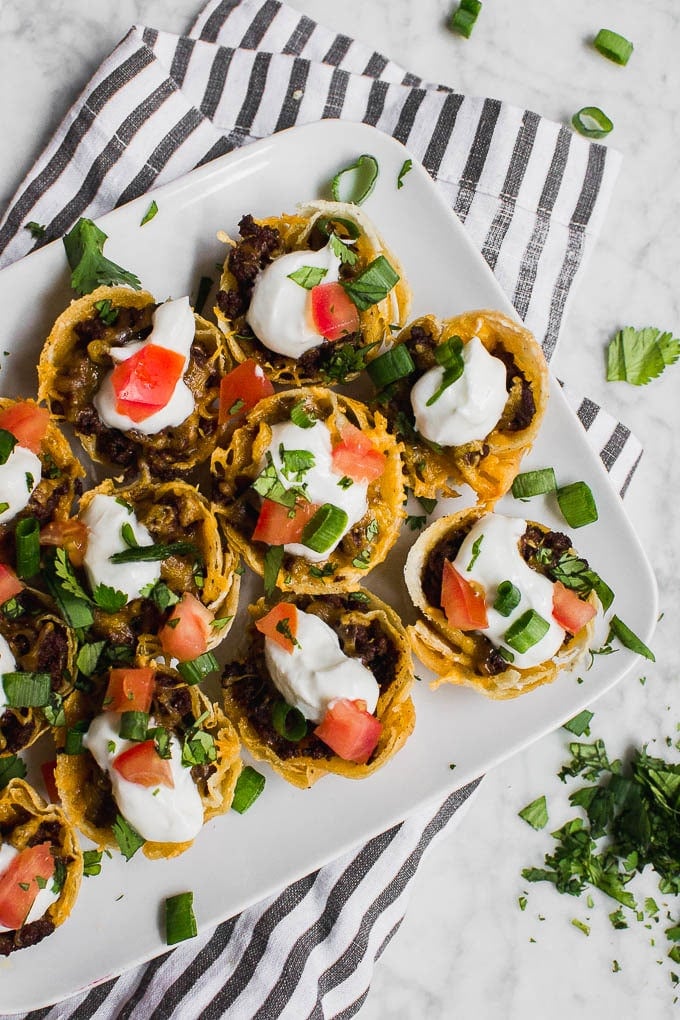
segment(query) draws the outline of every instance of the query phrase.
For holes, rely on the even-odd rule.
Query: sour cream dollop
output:
[[[0,515],[0,524],[8,523],[27,506],[33,492],[41,481],[41,474],[42,468],[40,460],[32,451],[16,443],[5,463],[0,466]]]
[[[160,578],[160,561],[121,563],[111,563],[110,556],[130,548],[123,537],[123,525],[129,525],[139,546],[154,544],[150,532],[137,518],[133,510],[112,496],[98,492],[79,517],[88,529],[88,538],[84,561],[84,566],[92,591],[100,584],[105,584],[126,594],[128,602],[141,596],[143,588],[156,583]]]
[[[565,632],[553,619],[553,584],[548,578],[531,569],[520,554],[518,544],[527,527],[526,520],[494,514],[490,514],[477,521],[466,537],[454,561],[455,569],[468,581],[474,581],[483,586],[486,593],[488,626],[483,632],[496,647],[503,647],[514,656],[513,665],[523,669],[535,666],[553,657],[563,643]],[[504,635],[513,622],[531,608],[549,624],[549,629],[542,638],[525,652],[521,653],[504,643]],[[500,585],[506,579],[517,587],[521,595],[519,605],[505,618],[492,607]],[[473,546],[479,538],[476,558]]]
[[[334,470],[332,458],[332,446],[329,430],[323,422],[317,420],[311,428],[302,428],[289,421],[272,426],[272,439],[267,449],[283,486],[287,489],[294,487],[303,487],[309,501],[319,506],[328,503],[343,509],[347,514],[348,519],[346,527],[333,546],[323,553],[318,553],[299,543],[284,544],[284,552],[316,562],[327,559],[340,541],[366,513],[368,507],[367,498],[368,482],[356,481],[346,487],[339,484],[343,476]],[[305,450],[314,456],[314,465],[298,477],[293,474],[286,475],[282,451]],[[260,468],[264,468],[266,462],[263,458]]]
[[[39,890],[24,923],[25,924],[41,918],[49,907],[58,900],[59,894],[52,891],[53,887],[53,879],[48,879],[45,887]],[[18,855],[19,851],[9,844],[3,843],[0,847],[0,877]],[[12,930],[0,924],[0,933]]]
[[[193,840],[203,826],[203,807],[200,795],[193,781],[190,769],[181,765],[181,748],[175,736],[170,737],[171,758],[169,762],[175,787],[161,785],[148,787],[126,780],[112,765],[115,758],[134,744],[119,737],[121,714],[106,711],[95,717],[83,739],[83,744],[90,752],[101,769],[109,774],[113,795],[120,812],[145,840],[175,843]]]
[[[92,402],[106,426],[124,431],[135,430],[147,435],[154,435],[166,428],[180,426],[193,411],[195,406],[194,395],[181,376],[167,404],[142,421],[136,422],[116,410],[116,397],[112,382],[112,372],[108,372]],[[110,353],[114,362],[123,362],[144,347],[150,344],[181,354],[184,358],[183,373],[189,365],[191,347],[195,334],[195,319],[187,296],[158,305],[153,316],[153,327],[149,336],[143,341],[111,349]]]
[[[4,687],[3,676],[6,673],[11,673],[16,671],[16,660],[5,638],[0,633],[0,710],[6,707],[8,703]]]
[[[455,382],[448,386],[429,408],[426,403],[435,393],[443,381],[444,368],[439,365],[428,370],[415,383],[411,392],[411,402],[417,430],[427,439],[443,446],[457,446],[484,439],[498,423],[507,400],[506,369],[502,361],[492,356],[477,337],[473,337],[463,347],[462,356],[464,363],[463,373]]]
[[[374,713],[378,700],[379,686],[370,670],[357,659],[348,657],[341,649],[338,636],[332,628],[317,616],[297,610],[297,644],[291,653],[270,639],[265,637],[265,659],[272,681],[287,703],[298,709],[309,721],[320,723],[330,703],[336,699],[365,700],[369,712]]]
[[[307,351],[322,344],[324,339],[315,327],[311,315],[309,290],[289,278],[290,274],[307,266],[327,270],[320,283],[337,282],[341,260],[333,253],[330,243],[318,251],[296,251],[277,258],[259,273],[254,286],[246,320],[259,340],[271,351],[297,359]]]

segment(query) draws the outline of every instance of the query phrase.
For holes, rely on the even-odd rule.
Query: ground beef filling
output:
[[[282,760],[305,757],[325,761],[335,756],[331,749],[313,733],[315,723],[308,722],[308,734],[297,742],[289,741],[274,729],[271,719],[273,705],[283,699],[269,676],[264,657],[264,637],[255,631],[248,658],[245,662],[227,664],[223,674],[222,684],[248,719],[262,741]],[[357,604],[348,596],[330,595],[313,598],[301,596],[295,602],[302,611],[313,611],[337,632],[344,654],[358,658],[372,671],[382,692],[395,680],[399,654],[390,636],[383,629],[379,621],[374,619],[367,625],[341,622],[341,615],[348,610],[356,610]]]
[[[24,925],[19,930],[0,933],[0,956],[9,956],[13,951],[36,945],[55,930],[55,923],[49,918],[45,916],[34,921]]]

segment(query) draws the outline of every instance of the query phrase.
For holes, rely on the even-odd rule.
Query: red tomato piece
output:
[[[271,609],[267,614],[256,621],[255,626],[263,635],[280,645],[286,652],[293,653],[298,627],[297,607],[292,603],[280,602]],[[281,629],[276,628],[281,624]]]
[[[451,626],[460,630],[480,630],[488,627],[488,620],[485,600],[483,594],[477,590],[460,574],[449,560],[445,560],[442,580],[441,597],[441,605]]]
[[[29,401],[20,401],[0,412],[0,427],[13,434],[16,438],[19,444],[37,454],[46,433],[50,418],[48,410]]]
[[[340,283],[336,282],[318,284],[310,290],[312,318],[316,329],[319,334],[330,341],[335,341],[359,330],[360,322],[358,309],[353,303]]]
[[[251,540],[264,542],[270,545],[283,545],[300,541],[305,526],[320,507],[316,504],[303,501],[297,502],[294,508],[290,508],[271,500],[264,499],[255,529]]]
[[[574,591],[567,588],[559,581],[554,584],[553,591],[553,608],[552,615],[556,622],[565,630],[573,634],[578,633],[596,614],[596,607],[590,603],[580,599]]]
[[[55,864],[49,841],[25,849],[12,859],[9,865],[0,875],[0,924],[9,929],[14,930],[20,928],[24,923],[41,888],[36,879],[48,881],[54,873]]]
[[[222,378],[220,385],[220,396],[218,422],[220,426],[252,409],[260,400],[273,394],[274,388],[261,367],[254,359],[247,359]]]
[[[133,783],[146,787],[153,787],[161,785],[174,788],[174,781],[169,760],[160,757],[153,740],[148,740],[143,742],[135,744],[117,756],[112,763],[113,768],[125,779]]]
[[[384,473],[386,462],[385,457],[361,431],[352,424],[348,423],[341,429],[340,440],[334,447],[332,452],[333,470],[341,475],[350,477],[355,481],[366,481],[371,482],[379,478]]]
[[[330,703],[322,721],[313,732],[342,759],[365,765],[378,743],[382,729],[382,723],[366,710],[366,703],[360,700],[338,699]]]
[[[155,344],[146,344],[128,359],[117,364],[112,373],[112,382],[116,400],[116,408],[119,413],[127,415],[134,421],[142,421],[168,403],[176,385],[184,372],[184,357],[179,353]]]
[[[40,767],[43,780],[48,797],[52,803],[59,803],[60,798],[56,784],[55,774],[56,764],[56,759],[51,761],[43,762]]]
[[[148,713],[151,705],[155,681],[155,670],[150,667],[140,667],[136,668],[110,668],[108,685],[103,704],[105,710],[121,713],[131,711]]]
[[[212,631],[213,615],[193,594],[185,592],[180,602],[175,605],[167,621],[158,633],[163,651],[167,656],[176,658],[180,661],[189,661],[206,652]]]
[[[76,567],[81,567],[83,563],[88,541],[88,530],[85,524],[75,517],[64,520],[55,520],[47,524],[40,532],[40,543],[44,545],[52,545],[65,549],[71,563]]]
[[[0,606],[21,592],[25,585],[19,579],[13,569],[4,563],[0,563]]]

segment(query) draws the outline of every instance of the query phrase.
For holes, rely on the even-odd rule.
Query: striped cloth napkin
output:
[[[46,241],[63,235],[80,216],[95,217],[224,153],[295,124],[333,118],[369,123],[402,141],[425,166],[464,224],[522,318],[542,343],[548,359],[555,350],[566,300],[598,236],[619,166],[618,153],[578,137],[563,126],[496,100],[468,97],[420,79],[348,37],[334,33],[277,0],[209,0],[186,37],[135,26],[94,76],[21,186],[0,224],[0,266],[18,259],[36,245],[25,225],[32,220],[46,225]],[[345,1018],[355,1015],[367,995],[374,963],[403,918],[411,879],[432,839],[448,827],[477,784],[471,784],[334,862],[167,955],[54,1006],[27,1015],[40,1020],[73,1018],[263,1018]],[[623,495],[642,451],[628,430],[588,399],[566,386],[564,390],[617,487]]]

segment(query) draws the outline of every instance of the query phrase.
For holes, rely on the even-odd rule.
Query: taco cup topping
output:
[[[0,436],[5,435],[9,440],[8,447],[0,455],[0,524],[6,524],[13,520],[28,504],[34,491],[40,483],[42,475],[41,461],[33,451],[16,442],[13,434],[8,431],[0,430]]]
[[[8,843],[0,845],[0,931],[14,931],[32,920],[40,918],[59,897],[59,891],[55,892],[50,882],[55,870],[55,863],[48,841],[19,851]]]
[[[46,434],[50,418],[48,409],[39,406],[30,401],[18,401],[0,410],[0,428],[9,432],[16,438],[18,444],[38,455]]]
[[[16,661],[9,645],[3,635],[0,632],[0,709],[7,706],[8,702],[3,682],[2,682],[4,674],[16,671]]]
[[[122,563],[111,562],[111,556],[128,550],[132,545],[140,546],[153,545],[153,539],[146,526],[140,523],[131,507],[113,496],[98,492],[82,513],[81,519],[88,529],[88,542],[83,561],[88,580],[93,591],[100,585],[106,585],[113,589],[124,593],[128,602],[139,597],[159,580],[161,575],[159,560]]]
[[[360,699],[352,700],[343,698],[331,702],[320,725],[315,728],[314,733],[342,759],[360,764],[368,762],[379,741],[382,730],[382,723],[373,715],[367,711],[366,703]]]
[[[0,607],[10,599],[19,594],[24,588],[24,584],[18,577],[13,569],[4,563],[0,563]]]

